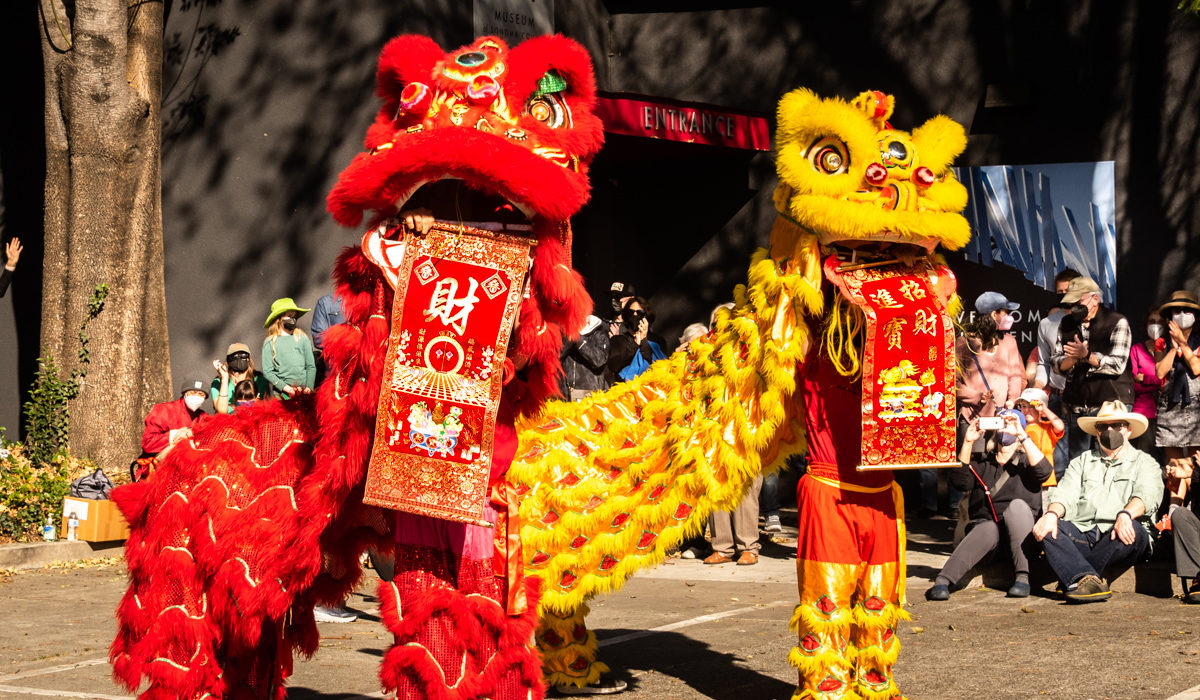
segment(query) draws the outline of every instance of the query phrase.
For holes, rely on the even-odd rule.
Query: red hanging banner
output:
[[[382,268],[395,288],[389,339],[364,502],[391,509],[455,521],[490,525],[484,518],[496,420],[503,380],[503,365],[512,328],[518,314],[531,257],[533,238],[439,223],[425,237],[408,237],[405,243],[390,243],[373,233],[364,238],[364,252]]]
[[[846,297],[861,309],[867,322],[862,351],[862,440],[860,470],[954,467],[956,437],[955,386],[955,337],[952,321],[938,292],[939,286],[954,285],[953,272],[927,258],[910,267],[899,264],[839,271],[842,262],[832,255],[825,262],[824,274]]]

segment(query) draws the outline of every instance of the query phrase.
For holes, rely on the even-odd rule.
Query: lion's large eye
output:
[[[819,172],[831,175],[841,174],[846,172],[849,166],[849,154],[846,145],[835,137],[824,137],[813,144],[808,151],[808,157],[813,168]]]
[[[540,79],[536,90],[526,103],[526,112],[535,119],[545,124],[551,128],[571,127],[572,123],[570,109],[562,96],[568,87],[567,82],[556,70],[551,69]]]

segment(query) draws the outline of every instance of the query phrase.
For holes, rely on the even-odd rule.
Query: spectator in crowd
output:
[[[1054,368],[1051,363],[1061,321],[1069,305],[1062,302],[1067,292],[1070,281],[1082,275],[1069,267],[1058,273],[1054,279],[1055,290],[1057,301],[1048,314],[1039,324],[1037,341],[1038,367],[1033,385],[1047,392],[1050,402],[1050,409],[1061,419],[1067,418],[1062,406],[1062,391],[1065,386],[1066,377]],[[1068,441],[1061,441],[1056,445],[1054,458],[1056,477],[1060,477],[1069,461]]]
[[[713,331],[716,327],[718,314],[722,309],[729,310],[731,313],[735,306],[734,302],[726,302],[715,307],[710,314],[710,320],[709,329]]]
[[[1173,460],[1167,464],[1167,473],[1171,494],[1168,516],[1174,540],[1176,574],[1183,579],[1184,601],[1191,604],[1200,604],[1200,490],[1200,471],[1197,467],[1197,457],[1193,457]],[[1190,509],[1186,504],[1190,495]]]
[[[1054,452],[1057,445],[1065,435],[1065,423],[1049,409],[1048,395],[1041,389],[1030,387],[1023,392],[1016,402],[1015,408],[1024,415],[1026,423],[1026,431],[1033,443],[1046,458],[1052,471],[1043,484],[1042,499],[1048,498],[1048,488],[1057,484],[1057,477],[1054,468]],[[1045,500],[1039,504],[1039,512],[1049,502]]]
[[[1136,563],[1151,550],[1150,528],[1163,495],[1163,480],[1159,464],[1129,443],[1147,429],[1148,421],[1143,415],[1129,411],[1121,401],[1106,401],[1093,416],[1079,416],[1078,427],[1098,439],[1098,447],[1083,453],[1071,461],[1061,480],[1049,493],[1049,505],[1032,532],[1041,543],[1068,602],[1084,603],[1106,600],[1112,592],[1101,578],[1108,566]]]
[[[1200,334],[1194,333],[1193,326],[1200,306],[1194,293],[1178,290],[1160,309],[1161,317],[1167,320],[1167,340],[1164,352],[1157,363],[1157,376],[1164,381],[1158,398],[1156,444],[1163,449],[1167,461],[1190,457],[1200,451],[1200,358],[1196,351],[1200,346]]]
[[[1025,387],[1024,366],[1015,340],[1010,333],[1015,318],[1009,313],[1018,309],[1019,304],[1007,300],[1002,294],[988,291],[980,295],[975,302],[976,316],[956,342],[956,351],[958,371],[956,381],[959,411],[959,434],[966,424],[978,417],[995,415],[998,409],[1011,407]],[[921,495],[920,517],[930,517],[936,513],[938,501],[937,485],[938,469],[921,469],[920,473]],[[962,495],[951,483],[950,488],[950,511],[957,508]]]
[[[1135,447],[1149,454],[1157,459],[1160,453],[1155,443],[1157,428],[1157,403],[1158,393],[1163,383],[1158,374],[1156,358],[1161,358],[1165,350],[1166,336],[1165,328],[1158,309],[1153,307],[1144,315],[1143,322],[1148,338],[1144,343],[1132,344],[1130,354],[1131,370],[1134,376],[1134,402],[1131,410],[1146,417],[1149,426],[1146,432],[1135,441]]]
[[[655,342],[656,335],[652,337],[650,327],[652,320],[647,313],[645,300],[635,296],[626,301],[621,313],[621,333],[611,336],[608,367],[617,377],[619,381],[628,381],[638,376],[647,369],[651,363],[666,358],[660,338]]]
[[[760,549],[758,524],[759,496],[763,480],[760,474],[754,480],[749,491],[733,513],[722,511],[715,511],[711,514],[709,523],[712,531],[712,543],[713,554],[703,560],[706,565],[719,565],[735,561],[739,565],[753,565],[757,563]]]
[[[572,341],[564,336],[560,359],[563,373],[560,377],[560,391],[566,400],[577,401],[596,391],[602,391],[610,387],[611,383],[605,371],[609,357],[610,338],[606,324],[599,318],[590,314],[577,340]]]
[[[0,274],[0,297],[4,296],[9,286],[21,253],[23,249],[19,239],[14,237],[5,247],[6,258],[4,267]]]
[[[182,440],[192,437],[194,428],[199,427],[209,415],[201,408],[207,396],[206,389],[209,383],[207,375],[192,373],[187,376],[181,386],[179,399],[154,405],[146,416],[144,430],[141,442],[142,454],[131,466],[131,476],[135,482],[148,476],[157,462],[158,456]]]
[[[249,382],[253,392],[252,399],[271,397],[271,386],[265,375],[256,369],[252,360],[249,347],[241,343],[234,343],[227,347],[227,353],[224,361],[217,360],[213,363],[218,375],[212,380],[209,392],[216,414],[233,413],[237,400],[236,387],[243,382]]]
[[[259,397],[256,386],[254,381],[247,379],[237,383],[234,389],[233,397],[236,409],[254,404]]]
[[[262,349],[263,372],[274,390],[283,396],[285,400],[310,391],[315,387],[316,369],[311,339],[297,326],[297,319],[310,310],[298,307],[291,298],[281,298],[274,302],[264,326],[269,330]]]
[[[679,339],[679,344],[674,352],[686,352],[693,341],[704,336],[709,332],[709,328],[702,324],[698,323],[694,323],[685,328]]]
[[[610,297],[611,311],[610,324],[613,324],[610,330],[610,337],[620,333],[621,314],[625,303],[636,295],[635,288],[630,284],[620,281],[614,281],[610,287]]]
[[[1067,377],[1062,396],[1068,433],[1068,459],[1072,460],[1093,448],[1092,435],[1080,428],[1078,422],[1082,417],[1094,417],[1103,403],[1116,400],[1127,406],[1133,405],[1134,382],[1129,360],[1132,339],[1130,327],[1125,317],[1101,304],[1099,286],[1090,278],[1081,276],[1070,281],[1063,303],[1071,305],[1070,313],[1062,318],[1051,361],[1052,366]]]
[[[312,336],[312,342],[317,370],[317,386],[323,380],[326,368],[323,356],[324,333],[331,327],[345,322],[344,310],[341,299],[331,293],[320,297],[314,307],[310,328]]]
[[[959,456],[962,466],[952,469],[949,475],[951,482],[969,497],[969,521],[965,538],[959,543],[926,594],[927,599],[935,601],[948,600],[951,586],[956,586],[968,571],[999,547],[1002,527],[1013,560],[1015,581],[1006,594],[1010,597],[1026,597],[1030,594],[1029,559],[1037,547],[1031,536],[1036,513],[1041,511],[1041,485],[1052,473],[1052,465],[1026,430],[1026,415],[1019,411],[1002,408],[999,415],[1004,421],[1003,428],[989,432],[984,453],[972,455],[973,443],[986,433],[979,428],[980,418],[974,418],[967,425]]]

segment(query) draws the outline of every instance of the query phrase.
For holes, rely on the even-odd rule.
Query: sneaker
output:
[[[777,515],[769,515],[766,519],[766,523],[764,529],[766,532],[773,533],[777,533],[782,532],[782,528],[779,516]]]
[[[1008,590],[1006,596],[1012,598],[1024,598],[1029,596],[1031,591],[1031,585],[1027,582],[1016,581]]]
[[[353,622],[357,619],[357,615],[347,610],[343,607],[338,607],[314,606],[314,617],[317,622],[332,623],[348,623]]]
[[[947,585],[941,584],[936,584],[927,590],[925,595],[927,600],[932,601],[945,601],[949,599],[950,595],[950,591]]]
[[[1111,597],[1112,593],[1108,586],[1095,575],[1087,575],[1078,581],[1074,587],[1070,587],[1066,593],[1066,598],[1069,602],[1080,603],[1088,603],[1106,600]]]
[[[578,695],[603,695],[621,693],[627,688],[627,683],[622,680],[601,678],[596,684],[588,685],[581,687],[573,685],[559,685],[554,687],[559,694],[571,696]]]
[[[689,548],[681,552],[680,556],[684,559],[697,559],[700,552],[698,548],[694,547],[689,547]]]

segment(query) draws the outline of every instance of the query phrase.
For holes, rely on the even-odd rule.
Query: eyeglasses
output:
[[[249,359],[250,357],[249,353],[243,352],[237,352],[226,357],[230,360],[239,359]]]
[[[1095,427],[1097,431],[1101,431],[1110,429],[1119,430],[1122,428],[1128,428],[1129,424],[1126,422],[1115,422],[1113,423],[1097,423]]]

